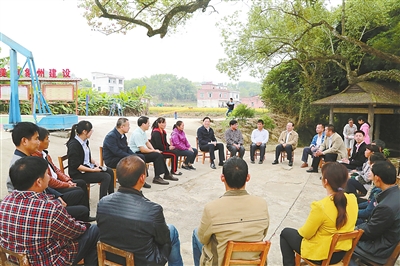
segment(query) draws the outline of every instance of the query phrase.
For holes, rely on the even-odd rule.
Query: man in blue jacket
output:
[[[309,147],[304,147],[303,152],[302,158],[303,164],[301,165],[301,169],[302,168],[308,167],[308,155],[311,155],[313,158],[313,153],[316,152],[319,147],[323,142],[325,137],[324,127],[322,124],[318,124],[316,127],[316,133],[317,133],[313,138]]]

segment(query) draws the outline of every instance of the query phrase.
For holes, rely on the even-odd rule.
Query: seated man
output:
[[[302,163],[301,168],[309,167],[308,166],[308,155],[312,155],[310,156],[313,157],[313,153],[316,152],[316,151],[323,142],[325,137],[324,127],[322,124],[318,124],[316,127],[316,133],[317,133],[313,138],[309,147],[305,147],[303,150],[303,154],[302,157],[303,165]]]
[[[262,121],[261,119],[257,121],[257,129],[252,130],[251,139],[252,143],[250,146],[250,157],[251,163],[255,163],[254,158],[255,153],[259,148],[260,152],[260,159],[259,164],[262,164],[264,159],[266,147],[266,143],[268,142],[269,138],[269,132],[263,128],[264,124],[263,119]]]
[[[357,257],[361,259],[365,258],[379,264],[386,265],[386,261],[392,253],[400,240],[400,192],[399,188],[396,184],[396,170],[393,164],[387,161],[378,161],[372,165],[371,170],[372,180],[376,187],[382,189],[382,192],[375,196],[377,204],[373,210],[371,215],[368,219],[367,222],[357,225],[356,229],[362,229],[364,232],[357,245],[354,252],[353,258]]]
[[[12,132],[12,140],[16,148],[10,163],[10,167],[18,160],[36,153],[39,151],[40,144],[39,135],[39,127],[35,124],[31,122],[19,122],[14,128]],[[85,197],[85,192],[81,189],[71,189],[62,191],[62,193],[50,187],[45,188],[47,194],[52,194],[58,200],[60,201],[70,215],[76,219],[83,220],[94,220],[89,217],[88,200],[84,203]],[[14,187],[9,175],[7,178],[7,188],[9,193],[13,193]],[[83,203],[84,205],[79,205]]]
[[[347,150],[345,147],[343,140],[339,134],[335,132],[335,129],[333,125],[330,124],[325,127],[325,137],[324,141],[315,153],[312,163],[312,167],[307,170],[307,172],[313,172],[318,173],[318,168],[321,157],[324,157],[325,162],[332,161],[340,160],[347,157]]]
[[[146,167],[144,162],[137,156],[129,156],[120,160],[117,166],[117,175],[120,185],[120,187],[117,192],[100,200],[97,210],[97,223],[100,230],[100,240],[103,242],[124,250],[134,253],[135,265],[164,265],[168,260],[168,265],[179,266],[184,264],[180,252],[180,244],[178,232],[174,226],[166,224],[162,206],[149,200],[143,196],[141,190],[145,182],[146,176]],[[118,260],[119,257],[108,257],[118,263],[124,263]]]
[[[296,149],[298,142],[298,133],[293,130],[294,126],[293,122],[289,122],[286,127],[286,130],[281,133],[278,142],[281,143],[276,146],[275,157],[275,161],[271,164],[279,164],[278,159],[282,151],[286,151],[287,157],[289,162],[288,165],[291,166],[293,165],[292,156],[292,152]]]
[[[345,158],[342,159],[342,163],[349,169],[353,170],[356,169],[361,170],[363,164],[367,159],[365,156],[366,144],[364,140],[365,133],[361,130],[357,130],[354,135],[355,144],[352,150],[353,151],[351,156],[349,159]]]
[[[143,154],[137,154],[132,151],[128,145],[126,134],[129,132],[130,126],[129,120],[126,118],[119,118],[117,121],[116,127],[111,131],[107,134],[103,142],[103,157],[104,161],[107,166],[115,169],[118,163],[121,159],[130,155],[135,155],[139,156],[142,160],[146,160]],[[151,185],[145,183],[144,188],[151,188]]]
[[[243,158],[245,151],[243,144],[244,143],[243,136],[241,132],[238,128],[238,122],[235,120],[231,120],[229,124],[230,128],[226,130],[225,135],[226,142],[227,146],[227,149],[230,151],[231,157],[236,156],[237,152],[239,152],[239,158]]]
[[[73,179],[64,173],[53,163],[52,159],[49,154],[48,149],[50,142],[49,136],[50,132],[46,129],[42,127],[39,127],[39,138],[40,144],[37,152],[36,152],[31,155],[44,158],[48,164],[48,173],[51,178],[50,178],[48,186],[49,187],[63,194],[62,198],[68,205],[68,211],[71,216],[78,220],[86,221],[91,222],[95,220],[95,218],[89,216],[89,212],[90,208],[88,196],[87,185],[85,181],[81,179]],[[70,206],[76,206],[72,212]]]
[[[0,227],[1,233],[0,246],[17,253],[26,253],[29,261],[30,265],[68,265],[75,264],[84,258],[86,265],[97,265],[97,253],[96,246],[99,234],[97,226],[82,222],[76,221],[70,216],[58,200],[54,200],[44,192],[48,185],[50,177],[47,173],[48,163],[42,158],[31,156],[19,159],[11,167],[9,173],[12,183],[16,188],[0,203]]]
[[[221,179],[225,186],[226,191],[223,196],[207,204],[204,208],[199,228],[194,230],[192,239],[194,263],[195,266],[202,265],[222,265],[226,248],[227,242],[231,240],[249,242],[262,241],[266,236],[269,225],[269,217],[267,203],[263,198],[256,196],[249,195],[245,189],[247,183],[250,179],[246,162],[242,159],[237,157],[232,157],[224,163]],[[248,257],[241,257],[244,259],[251,259]],[[248,255],[255,258],[256,259],[255,255]]]
[[[154,170],[155,176],[152,183],[164,185],[168,185],[170,183],[163,179],[171,179],[173,177],[165,172],[167,168],[163,157],[160,150],[154,149],[154,148],[148,139],[145,132],[149,129],[150,125],[149,118],[144,116],[138,118],[137,123],[139,127],[134,131],[130,137],[129,144],[130,149],[135,153],[139,155],[143,155],[146,163],[153,162],[154,166]],[[161,174],[164,174],[164,178],[161,178]]]
[[[200,150],[205,151],[210,153],[210,159],[211,161],[210,166],[212,169],[216,169],[214,161],[215,160],[215,156],[214,151],[217,150],[219,151],[219,166],[223,166],[224,164],[225,157],[224,152],[224,145],[221,143],[217,143],[217,141],[215,137],[213,129],[210,126],[211,119],[209,117],[205,117],[204,119],[203,117],[203,126],[199,127],[197,131],[197,136]]]

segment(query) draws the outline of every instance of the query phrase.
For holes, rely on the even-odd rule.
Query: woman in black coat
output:
[[[114,175],[112,169],[104,166],[100,166],[91,156],[89,145],[89,139],[93,132],[91,122],[82,120],[77,124],[73,125],[70,137],[67,143],[68,167],[69,174],[72,179],[81,179],[86,181],[86,183],[100,183],[100,193],[99,197],[100,199],[105,196],[114,192],[114,189],[112,179]]]

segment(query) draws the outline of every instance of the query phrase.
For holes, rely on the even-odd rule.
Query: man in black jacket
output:
[[[346,158],[342,159],[342,163],[349,169],[357,169],[361,170],[363,164],[366,162],[367,158],[365,157],[366,143],[365,144],[364,139],[365,133],[360,130],[356,130],[358,131],[355,131],[354,138],[355,142],[352,150],[353,150],[351,157],[347,160]]]
[[[219,166],[223,166],[225,158],[224,151],[224,145],[221,143],[217,143],[217,141],[215,137],[213,129],[210,126],[211,119],[209,117],[205,117],[203,120],[203,126],[199,127],[197,131],[197,136],[200,150],[202,151],[206,151],[210,153],[210,159],[211,161],[210,166],[212,169],[216,169],[214,161],[215,158],[214,151],[217,150],[219,151]]]
[[[168,261],[168,266],[180,266],[184,264],[180,253],[180,243],[177,229],[172,225],[167,225],[164,218],[162,206],[149,200],[143,196],[141,189],[145,183],[146,175],[146,167],[144,161],[137,156],[129,156],[120,160],[117,166],[117,175],[120,185],[120,187],[116,193],[102,198],[98,204],[97,213],[97,224],[100,230],[100,240],[117,248],[134,253],[135,265],[164,265]],[[116,258],[110,256],[109,258],[118,263],[123,263]]]
[[[377,204],[368,220],[364,223],[357,226],[358,229],[365,230],[359,241],[354,252],[353,258],[367,259],[381,265],[386,265],[387,260],[399,242],[400,240],[400,192],[399,188],[396,184],[396,170],[393,164],[387,161],[379,161],[372,164],[371,171],[372,179],[376,187],[377,187],[383,190],[376,197]]]
[[[137,154],[132,152],[132,151],[128,145],[126,134],[129,132],[130,126],[129,120],[126,118],[119,118],[117,121],[116,127],[111,131],[107,134],[103,142],[103,158],[107,166],[115,169],[118,163],[121,159],[130,155],[135,155],[139,156],[143,161],[146,158],[141,154]],[[146,183],[145,182],[144,187],[149,188],[152,186]]]

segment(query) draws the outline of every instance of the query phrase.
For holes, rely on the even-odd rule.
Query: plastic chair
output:
[[[106,259],[106,252],[108,252],[125,258],[126,262],[125,266],[134,266],[134,254],[131,252],[125,251],[105,243],[98,241],[97,243],[98,263],[99,266],[117,266],[122,265],[113,262]]]
[[[338,233],[333,235],[331,244],[327,259],[323,260],[321,266],[328,266],[334,252],[338,252],[342,250],[336,250],[336,244],[340,241],[351,239],[352,239],[352,245],[351,249],[346,252],[345,255],[341,261],[342,265],[348,265],[355,248],[360,238],[364,231],[361,229],[359,229],[354,231],[346,233]],[[296,252],[295,253],[295,266],[299,266],[304,264],[300,264],[301,258],[306,264],[307,265],[315,266],[317,265],[309,261],[305,258],[302,258],[301,255]],[[338,265],[340,264],[336,264],[334,265]]]
[[[16,253],[2,247],[0,247],[0,260],[1,264],[0,265],[7,266],[12,266],[14,265],[19,266],[30,266],[30,264],[28,258],[26,254],[18,253]],[[16,264],[8,260],[7,255],[12,256],[16,258],[18,262],[18,264]]]
[[[101,145],[99,148],[100,153],[99,154],[99,163],[101,166],[105,166],[105,164],[103,158],[103,148]],[[116,174],[116,169],[114,168],[110,168],[113,170],[114,176],[113,178],[114,182],[114,189],[116,186],[117,177]]]
[[[264,266],[267,258],[271,243],[270,241],[250,242],[239,242],[229,241],[226,250],[222,266],[237,265],[260,265]],[[232,259],[232,252],[260,252],[260,258],[255,260],[237,259]]]
[[[206,158],[210,158],[210,155],[208,151],[201,151],[199,148],[198,138],[196,136],[196,147],[198,151],[198,153],[196,157],[196,162],[198,162],[198,158],[201,157],[202,157],[202,164],[204,164]]]

